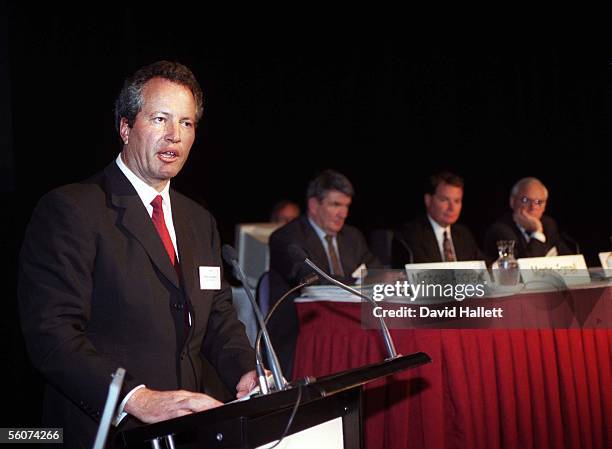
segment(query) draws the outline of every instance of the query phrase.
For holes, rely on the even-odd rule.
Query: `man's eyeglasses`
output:
[[[531,206],[532,204],[539,207],[543,207],[546,203],[546,200],[538,199],[532,199],[525,196],[520,197],[520,201],[522,204]]]

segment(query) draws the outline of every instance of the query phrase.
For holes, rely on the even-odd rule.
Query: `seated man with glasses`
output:
[[[534,257],[540,257],[548,255],[558,255],[571,253],[561,239],[556,222],[550,217],[544,215],[548,196],[548,191],[541,181],[533,177],[525,177],[516,182],[511,191],[510,198],[510,206],[513,212],[508,212],[492,225],[488,229],[485,236],[485,250],[488,262],[493,262],[498,258],[497,241],[502,240],[515,240],[515,258]]]

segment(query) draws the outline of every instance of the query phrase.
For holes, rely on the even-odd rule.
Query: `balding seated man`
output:
[[[485,250],[488,262],[492,262],[498,258],[497,242],[501,240],[512,240],[516,241],[514,254],[516,258],[554,256],[572,253],[560,235],[557,224],[551,217],[544,215],[548,199],[548,190],[541,181],[533,177],[526,177],[517,181],[511,190],[509,203],[511,210],[490,226],[485,235]]]

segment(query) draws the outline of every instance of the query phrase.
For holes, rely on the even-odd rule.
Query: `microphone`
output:
[[[572,249],[576,252],[573,254],[580,254],[580,246],[578,242],[565,232],[561,232],[560,236],[562,240],[568,243],[574,247]]]
[[[404,238],[399,236],[397,232],[394,233],[394,238],[396,242],[400,245],[403,250],[405,250],[408,255],[409,260],[408,261],[409,265],[414,263],[414,256],[413,252],[411,248],[405,240]]]
[[[292,258],[301,260],[317,273],[324,278],[333,284],[345,290],[366,300],[374,307],[379,307],[373,299],[366,295],[351,287],[346,285],[330,276],[321,269],[308,258],[304,250],[296,244],[289,244],[288,251]],[[397,353],[395,348],[394,343],[384,319],[381,316],[379,319],[381,330],[388,355],[388,359],[392,359],[397,357]]]
[[[250,301],[257,320],[262,333],[267,352],[268,363],[272,372],[277,390],[284,390],[286,386],[279,361],[271,343],[270,338],[262,314],[248,285],[245,274],[239,264],[237,254],[235,250],[231,245],[225,244],[222,248],[222,257],[228,264],[232,265],[241,282],[244,289]],[[260,390],[264,395],[269,392],[264,369],[263,369],[260,352],[256,351],[256,365]]]

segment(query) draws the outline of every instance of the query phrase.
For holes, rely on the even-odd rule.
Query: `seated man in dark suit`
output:
[[[272,303],[279,299],[289,288],[298,284],[301,279],[312,272],[303,261],[290,253],[289,248],[292,244],[300,247],[313,262],[334,277],[345,282],[355,282],[353,274],[362,264],[369,268],[382,268],[381,264],[369,250],[365,238],[359,230],[345,223],[354,192],[353,186],[345,176],[333,170],[326,170],[310,182],[307,191],[307,214],[301,216],[275,231],[269,238],[270,258],[270,290]],[[269,331],[286,377],[290,378],[296,339],[299,331],[297,314],[292,300],[287,300],[277,311],[270,321]]]
[[[482,260],[484,258],[472,234],[467,227],[456,223],[461,213],[464,183],[462,178],[452,173],[445,172],[431,176],[424,197],[427,214],[403,225],[394,235],[392,254],[392,266],[399,269],[408,263],[424,263],[448,261]]]
[[[510,206],[512,211],[505,214],[488,229],[485,235],[485,250],[488,262],[492,262],[498,258],[497,241],[504,240],[515,240],[515,258],[534,257],[542,257],[548,254],[554,248],[551,254],[571,254],[570,250],[562,240],[556,223],[552,218],[544,215],[548,196],[548,191],[541,181],[533,177],[521,178],[513,187],[510,196]]]

